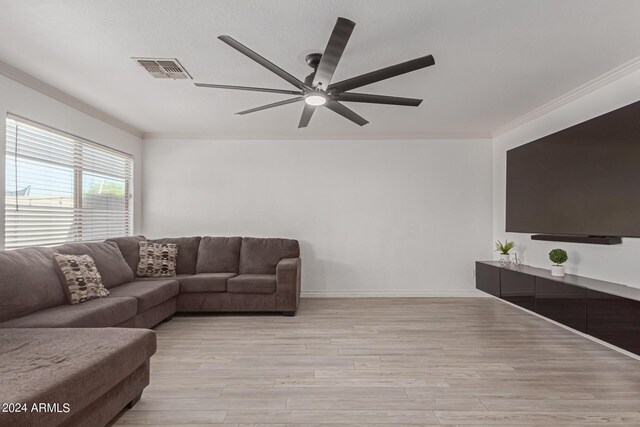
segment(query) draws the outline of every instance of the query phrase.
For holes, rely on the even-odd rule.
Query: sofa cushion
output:
[[[227,288],[227,280],[238,275],[235,273],[200,273],[198,274],[184,277],[179,279],[180,288],[180,292],[226,292]]]
[[[76,304],[98,298],[109,296],[109,291],[103,286],[100,274],[97,269],[94,260],[88,255],[67,255],[54,253],[54,258],[56,262],[57,271],[70,304]]]
[[[0,322],[26,315],[36,311],[66,303],[66,298],[53,264],[53,250],[34,247],[9,251],[0,251]]]
[[[166,238],[150,240],[148,241],[152,243],[170,243],[177,244],[178,248],[177,264],[176,269],[177,274],[195,274],[196,270],[196,266],[200,241],[201,237],[181,237],[179,238]]]
[[[179,287],[177,281],[172,279],[161,279],[163,280],[145,281],[137,280],[111,289],[111,297],[134,297],[137,301],[137,313],[141,313],[178,295]]]
[[[227,292],[232,293],[265,294],[271,294],[276,292],[276,278],[275,274],[242,274],[229,279],[227,283]]]
[[[136,316],[137,306],[136,299],[131,297],[123,298],[108,297],[88,301],[82,304],[72,305],[67,304],[49,308],[14,319],[0,323],[0,327],[5,328],[15,327],[20,328],[87,328],[110,327],[120,324]]]
[[[284,258],[297,258],[300,254],[298,240],[274,238],[255,238],[245,237],[242,242],[240,256],[240,267],[239,272],[242,274],[275,274],[277,265],[280,260]]]
[[[239,269],[240,250],[242,241],[242,237],[216,237],[206,236],[201,239],[199,246],[196,268],[196,273],[219,273],[230,272],[237,273]]]
[[[133,275],[127,263],[123,257],[117,245],[112,242],[93,242],[89,243],[70,243],[58,246],[53,248],[54,251],[62,254],[79,255],[88,255],[92,257],[101,276],[103,285],[108,289],[133,280]]]
[[[137,276],[144,277],[172,277],[176,275],[176,262],[178,249],[176,244],[168,243],[152,243],[147,241],[139,242],[140,250],[140,261],[136,272]]]
[[[0,329],[0,375],[1,381],[0,402],[25,402],[30,409],[33,403],[65,403],[69,405],[70,412],[37,411],[24,413],[17,412],[0,414],[0,425],[9,426],[100,425],[105,424],[86,421],[80,424],[67,421],[94,402],[99,402],[102,397],[146,363],[156,350],[156,339],[153,330],[100,328],[96,329]]]
[[[147,240],[144,236],[127,236],[129,237],[124,237],[107,239],[106,242],[112,242],[116,244],[120,250],[123,257],[131,269],[134,275],[137,269],[139,262],[139,242]]]
[[[133,280],[137,282],[148,281],[159,281],[174,280],[174,281],[184,277],[189,277],[193,275],[189,274],[177,274],[174,276],[169,278],[163,277],[165,278],[149,277],[137,277]]]

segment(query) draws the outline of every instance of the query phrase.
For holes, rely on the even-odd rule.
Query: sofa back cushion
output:
[[[34,247],[9,251],[0,251],[0,322],[26,315],[36,311],[66,303],[66,298],[57,274],[54,268],[53,253],[51,249]]]
[[[140,259],[139,253],[140,249],[139,243],[147,239],[143,236],[130,236],[124,237],[107,239],[106,242],[114,242],[118,247],[123,257],[135,275]]]
[[[238,273],[239,267],[240,252],[242,241],[242,237],[216,237],[206,236],[201,238],[198,253],[196,269],[196,273]]]
[[[296,258],[300,256],[299,245],[298,240],[275,238],[257,238],[245,237],[242,241],[240,256],[239,274],[275,274],[277,265],[280,260],[286,258]]]
[[[116,243],[112,242],[92,242],[88,243],[70,243],[58,246],[53,248],[54,251],[62,254],[75,255],[88,255],[93,259],[102,278],[103,285],[107,289],[132,281],[134,276],[129,266],[123,257]]]
[[[178,248],[176,267],[177,274],[195,274],[199,246],[201,237],[196,237],[164,238],[160,239],[148,240],[152,243],[169,243],[176,244]]]

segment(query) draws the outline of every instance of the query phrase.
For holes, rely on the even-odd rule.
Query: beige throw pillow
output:
[[[77,304],[94,299],[108,296],[109,292],[102,284],[101,276],[97,269],[94,261],[90,255],[67,255],[58,253],[54,253],[54,258],[57,265],[59,267],[57,271],[70,304]]]
[[[176,262],[178,249],[176,244],[166,243],[151,243],[147,241],[139,242],[140,248],[140,259],[137,270],[137,275],[141,277],[172,277],[176,275]]]

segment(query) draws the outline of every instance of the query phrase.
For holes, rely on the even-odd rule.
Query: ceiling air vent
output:
[[[181,64],[177,59],[163,59],[141,58],[132,58],[141,66],[153,77],[163,79],[167,78],[176,79],[193,79]]]

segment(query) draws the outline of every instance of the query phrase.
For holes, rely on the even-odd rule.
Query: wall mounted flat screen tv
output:
[[[513,149],[507,152],[506,217],[506,232],[516,232],[592,236],[640,237],[640,101]]]

